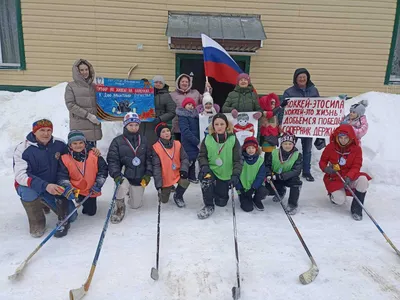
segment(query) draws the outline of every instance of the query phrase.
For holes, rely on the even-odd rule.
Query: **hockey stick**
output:
[[[70,290],[69,293],[70,300],[79,300],[83,298],[86,294],[89,289],[95,270],[100,253],[108,226],[112,211],[114,207],[116,196],[119,186],[119,184],[116,184],[116,187],[114,193],[106,218],[100,237],[94,258],[92,264],[89,275],[85,283],[79,288]]]
[[[154,280],[158,280],[159,278],[158,267],[159,269],[159,259],[160,233],[160,221],[161,203],[161,195],[158,195],[159,199],[158,204],[158,213],[157,232],[157,242],[156,261],[156,268],[153,267],[151,270],[151,278]]]
[[[69,219],[83,204],[91,195],[93,193],[91,193],[83,199],[68,216],[65,217],[47,236],[35,249],[19,266],[16,270],[15,273],[9,276],[8,279],[13,280],[17,279],[17,278],[23,271],[27,264],[30,260],[41,248],[57,231],[60,227],[64,225]]]
[[[240,282],[239,261],[239,255],[237,237],[236,215],[235,211],[235,207],[234,190],[232,186],[231,189],[231,199],[232,203],[233,221],[234,241],[235,246],[236,266],[237,288],[236,286],[232,287],[232,296],[234,300],[238,300],[240,297]]]
[[[351,193],[354,198],[362,208],[369,217],[386,240],[394,250],[396,253],[396,254],[400,256],[400,252],[388,237],[376,221],[370,214],[366,209],[365,207],[359,199],[355,194],[353,190],[348,186],[343,178],[339,172],[335,172],[343,183],[345,187]]]
[[[275,186],[272,181],[270,179],[269,183],[272,188],[273,189],[275,194],[278,198],[281,205],[293,228],[297,235],[312,263],[312,264],[311,268],[307,271],[299,275],[299,279],[302,284],[308,284],[314,281],[317,276],[319,272],[318,266],[317,265],[304,240],[303,239],[296,225],[291,216],[287,211],[285,206],[283,205],[282,200]]]

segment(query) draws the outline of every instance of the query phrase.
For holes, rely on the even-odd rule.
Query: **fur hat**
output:
[[[164,122],[160,122],[155,128],[155,133],[156,133],[158,138],[160,138],[161,132],[164,128],[168,128],[169,129],[168,125],[166,125],[168,124]]]
[[[139,117],[137,113],[129,112],[124,116],[123,125],[125,127],[130,123],[136,123],[140,124],[141,122]]]
[[[241,79],[246,79],[250,85],[251,82],[250,77],[247,73],[242,73],[238,75],[237,80],[237,85]]]
[[[164,84],[165,84],[165,80],[163,76],[161,75],[157,75],[153,77],[153,82],[160,82]]]
[[[288,141],[289,142],[293,142],[291,143],[296,144],[297,139],[295,135],[291,134],[292,133],[285,132],[280,138],[279,140],[281,145],[284,142]]]
[[[40,129],[43,128],[51,128],[49,129],[53,130],[53,125],[51,121],[47,119],[42,119],[35,121],[32,125],[32,132],[34,133]]]
[[[82,142],[86,143],[86,139],[84,135],[81,131],[77,130],[72,130],[68,135],[68,146],[69,146],[73,143],[71,142],[80,141],[84,141]]]
[[[195,100],[192,98],[188,97],[184,99],[182,103],[182,106],[184,109],[187,104],[192,104],[194,108],[196,105]]]
[[[367,100],[363,100],[355,104],[350,107],[350,112],[352,113],[356,113],[358,116],[359,117],[363,116],[365,113],[366,107],[368,106],[368,102]]]
[[[257,150],[259,146],[257,139],[255,137],[251,136],[252,137],[247,137],[244,141],[243,145],[242,146],[242,151],[246,151],[246,148],[250,146],[254,146]]]

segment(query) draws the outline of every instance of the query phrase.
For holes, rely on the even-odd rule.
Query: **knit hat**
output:
[[[168,125],[166,125],[168,124],[164,122],[160,122],[160,124],[159,122],[155,128],[155,133],[156,133],[158,138],[160,138],[161,132],[164,128],[168,128],[169,129]]]
[[[32,132],[34,133],[40,129],[43,128],[51,128],[53,131],[53,125],[51,121],[47,119],[42,119],[35,121],[32,125]]]
[[[368,102],[367,100],[363,100],[358,103],[355,104],[350,107],[350,112],[355,113],[360,117],[364,115],[365,113],[366,107],[368,106]]]
[[[252,146],[254,146],[257,150],[259,146],[257,139],[256,138],[251,136],[252,137],[247,137],[244,141],[243,145],[242,146],[242,151],[246,151],[247,147]]]
[[[209,92],[204,92],[202,102],[203,108],[207,103],[211,103],[213,106],[214,102],[213,99]]]
[[[86,143],[86,139],[84,135],[81,131],[77,130],[72,130],[68,135],[68,145],[69,145],[73,144],[71,143],[77,141],[82,141]]]
[[[250,85],[251,82],[250,77],[247,73],[242,73],[238,75],[237,80],[237,85],[241,79],[246,79]]]
[[[218,113],[214,115],[212,120],[212,124],[211,122],[213,129],[214,127],[214,121],[218,118],[223,119],[225,122],[227,127],[228,127],[229,123],[227,118],[225,114],[221,113]]]
[[[130,123],[136,123],[140,124],[141,122],[139,117],[137,113],[129,112],[124,116],[123,125],[125,127]]]
[[[287,141],[289,142],[293,142],[291,143],[296,144],[297,139],[296,136],[290,133],[285,132],[280,138],[279,141],[280,139],[280,144],[282,144],[282,143]]]
[[[194,108],[196,105],[196,104],[193,98],[188,97],[184,99],[182,103],[182,106],[184,109],[187,104],[192,104]]]
[[[155,75],[153,78],[153,82],[160,82],[164,84],[165,84],[165,80],[163,76],[161,75]]]

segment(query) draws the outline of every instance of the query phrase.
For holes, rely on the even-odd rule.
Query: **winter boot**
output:
[[[69,200],[64,197],[57,197],[56,199],[57,213],[58,217],[58,221],[57,225],[60,225],[62,221],[68,214],[69,204]],[[60,238],[66,236],[70,227],[70,224],[68,220],[64,223],[64,224],[59,227],[54,235],[54,237]]]
[[[264,200],[269,193],[266,187],[265,186],[261,186],[260,188],[256,190],[252,200],[254,205],[254,208],[259,211],[264,211],[264,204],[263,206],[262,200]]]
[[[297,212],[297,207],[291,206],[293,205],[288,204],[286,207],[286,210],[289,215],[295,215]]]
[[[353,219],[357,221],[361,221],[362,219],[362,207],[360,206],[355,198],[354,197],[351,206],[351,211]],[[355,193],[355,194],[358,198],[362,204],[364,204],[365,196],[366,196],[366,192],[362,193],[356,190]]]
[[[284,196],[285,197],[287,189],[286,188],[285,186],[282,191],[283,191],[282,194],[278,192],[279,195],[282,200],[283,200]],[[273,202],[280,202],[279,198],[275,195],[274,194],[273,200],[272,198]]]
[[[29,223],[30,233],[31,236],[36,238],[40,237],[44,234],[46,226],[46,219],[43,210],[41,200],[42,199],[38,198],[30,202],[24,201],[21,198],[21,202],[27,214]]]
[[[302,177],[306,179],[306,181],[310,182],[314,182],[315,180],[313,176],[309,173],[304,173],[303,172]]]
[[[185,207],[185,203],[183,197],[183,195],[186,189],[179,185],[178,185],[176,189],[176,191],[173,196],[174,201],[179,208],[181,208]]]
[[[215,209],[214,205],[206,205],[199,211],[197,215],[199,219],[205,219],[209,217],[213,214]]]
[[[116,224],[120,223],[123,219],[125,215],[126,206],[125,205],[125,199],[116,199],[115,201],[115,205],[110,219],[111,223]]]

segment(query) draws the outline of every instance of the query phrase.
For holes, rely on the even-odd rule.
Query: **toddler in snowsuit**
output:
[[[181,143],[184,149],[188,156],[189,160],[189,165],[188,178],[190,182],[198,184],[198,179],[196,178],[195,165],[199,151],[199,118],[198,112],[195,108],[195,101],[191,98],[185,98],[182,103],[182,107],[176,109],[176,114],[178,117],[178,121],[179,127],[181,134]]]
[[[286,187],[290,188],[288,203],[286,210],[289,214],[294,215],[297,211],[298,203],[302,182],[300,179],[300,175],[302,168],[302,156],[295,146],[296,142],[296,137],[288,133],[284,133],[280,139],[280,147],[272,151],[272,153],[267,160],[266,165],[266,178],[268,183],[272,180],[276,188],[281,199],[286,195]],[[275,194],[269,183],[267,186],[270,194]],[[274,202],[279,202],[279,198],[275,195],[273,199]]]
[[[253,206],[258,210],[262,211],[264,208],[262,201],[268,194],[267,190],[264,184],[265,174],[266,171],[263,158],[260,156],[261,152],[256,138],[252,137],[247,137],[244,141],[242,148],[242,153],[244,160],[242,171],[240,175],[240,181],[236,186],[236,190],[239,191],[240,206],[244,211],[249,212],[253,210]]]
[[[119,186],[116,196],[115,206],[110,221],[115,224],[120,223],[123,219],[126,211],[125,198],[128,193],[128,203],[131,209],[137,209],[141,207],[143,203],[144,188],[149,184],[152,173],[151,152],[146,137],[139,133],[139,129],[141,121],[136,113],[129,112],[124,116],[123,127],[123,134],[118,136],[113,139],[110,145],[107,157],[108,166],[110,175]]]
[[[355,104],[350,107],[350,112],[346,117],[345,115],[344,119],[341,124],[348,124],[352,126],[354,130],[356,137],[360,142],[361,138],[367,133],[368,129],[368,123],[365,114],[366,107],[368,106],[368,102],[367,100],[363,100]]]
[[[83,203],[83,209],[82,213],[91,216],[96,215],[97,205],[97,199],[101,194],[101,189],[105,182],[108,176],[108,170],[107,165],[103,157],[97,157],[92,150],[88,150],[88,146],[84,135],[81,131],[73,130],[68,135],[68,141],[69,153],[61,155],[57,172],[57,183],[65,189],[62,197],[56,197],[57,205],[61,211],[58,215],[60,221],[68,215],[68,201],[77,200],[75,201],[80,202],[91,193],[90,197]],[[65,236],[68,232],[70,225],[68,222],[59,228],[55,235],[57,237]],[[73,194],[79,191],[77,197]]]
[[[200,151],[198,160],[200,168],[199,176],[203,196],[204,206],[198,213],[198,218],[203,219],[207,218],[213,214],[216,205],[222,207],[226,206],[229,199],[229,188],[237,186],[242,168],[241,153],[241,147],[233,131],[233,127],[224,114],[219,113],[214,116],[209,128],[209,134],[203,140],[200,147]]]
[[[185,206],[183,196],[189,185],[188,177],[189,161],[188,157],[180,142],[176,140],[171,140],[171,130],[169,129],[167,124],[162,122],[157,125],[155,129],[157,135],[159,139],[153,146],[152,162],[153,166],[153,175],[156,189],[158,190],[159,200],[163,203],[167,203],[173,187],[177,182],[178,185],[175,191],[173,198],[177,206],[181,208]]]

